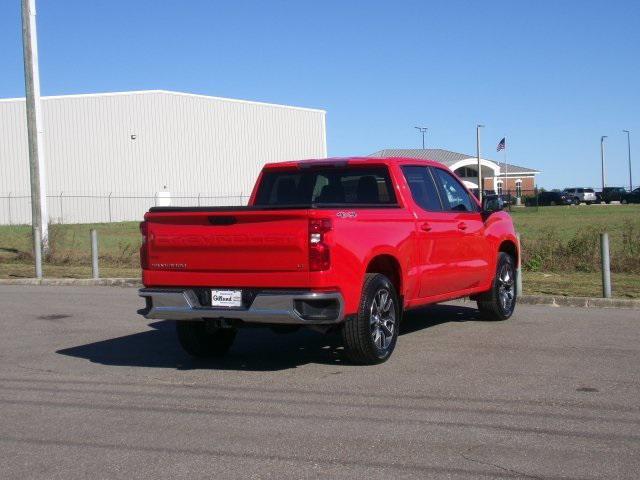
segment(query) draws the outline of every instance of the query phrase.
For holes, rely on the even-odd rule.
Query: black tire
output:
[[[190,355],[196,358],[202,359],[220,357],[224,356],[232,345],[236,335],[236,329],[227,328],[221,329],[210,329],[204,321],[176,321],[176,330],[179,342],[182,348]]]
[[[548,205],[552,206],[556,206],[556,202],[554,201],[550,201],[550,204]]]
[[[517,298],[515,292],[516,275],[517,275],[514,258],[510,255],[500,251],[498,258],[497,266],[491,290],[478,297],[477,305],[482,319],[493,321],[500,321],[505,320],[511,317],[515,309]]]
[[[355,316],[347,319],[342,328],[342,334],[346,359],[359,364],[377,364],[385,362],[391,355],[396,346],[401,318],[401,312],[397,294],[394,287],[387,277],[381,274],[366,274],[358,312]]]
[[[628,203],[627,199],[623,199],[619,202],[622,204],[626,204]]]

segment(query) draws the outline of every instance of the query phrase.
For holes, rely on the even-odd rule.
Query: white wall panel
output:
[[[198,195],[201,205],[225,205],[238,204],[242,195],[244,203],[264,162],[326,157],[325,111],[162,91],[43,97],[45,153],[51,222],[77,223],[109,221],[108,197],[111,193],[111,221],[140,219],[147,208],[153,204],[155,193],[165,188],[172,193],[174,205],[196,205]],[[0,223],[30,223],[28,156],[24,99],[0,100]]]

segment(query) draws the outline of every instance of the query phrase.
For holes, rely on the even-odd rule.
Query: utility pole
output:
[[[629,189],[630,193],[633,190],[632,175],[631,152],[630,143],[630,131],[628,130],[622,130],[624,131],[622,132],[627,134],[628,152],[628,158],[629,180]]]
[[[43,248],[47,250],[48,230],[48,220],[43,143],[43,130],[40,93],[36,23],[36,15],[35,0],[22,0],[22,25],[23,47],[25,79],[25,91],[29,158],[30,166],[31,196],[32,224],[34,247],[36,247],[38,234],[42,241]],[[41,265],[36,265],[36,272],[41,272]]]
[[[477,170],[478,190],[479,194],[478,198],[481,204],[482,203],[483,197],[483,190],[481,169],[480,150],[480,128],[484,128],[484,125],[478,124],[476,128],[476,136],[477,158],[477,166],[478,172]]]
[[[421,132],[422,134],[422,148],[424,151],[425,147],[425,133],[427,132],[428,128],[429,127],[423,127],[417,126],[413,128],[415,128]]]
[[[605,136],[601,136],[601,172],[602,192],[604,193],[605,186],[606,182],[605,175],[605,165],[604,144],[604,140],[609,137]]]

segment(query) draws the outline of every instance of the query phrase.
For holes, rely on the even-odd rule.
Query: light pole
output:
[[[601,136],[601,175],[602,189],[602,193],[604,193],[605,185],[606,182],[605,177],[605,168],[604,147],[604,140],[609,137],[605,136]]]
[[[477,168],[478,194],[478,198],[481,204],[482,203],[483,197],[483,190],[481,169],[480,150],[480,128],[484,128],[484,125],[478,124],[476,127],[476,136],[477,158]]]
[[[427,132],[428,128],[429,127],[421,127],[417,126],[413,128],[415,128],[421,132],[422,134],[422,148],[424,151],[425,147],[425,133]]]
[[[622,132],[627,134],[628,152],[628,157],[629,179],[629,189],[630,193],[633,190],[632,175],[631,154],[630,141],[630,131],[628,130],[622,130],[624,131]]]

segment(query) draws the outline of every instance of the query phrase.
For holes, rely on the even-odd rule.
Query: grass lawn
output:
[[[568,206],[513,208],[511,214],[517,230],[522,236],[531,238],[545,234],[550,228],[555,229],[561,239],[568,240],[580,229],[588,225],[609,232],[611,243],[620,241],[622,226],[625,222],[629,221],[640,224],[640,204],[626,205],[603,205],[590,205]]]
[[[50,257],[43,268],[46,277],[59,277],[82,278],[90,277],[90,243],[89,232],[93,227],[98,230],[100,249],[101,277],[139,277],[138,252],[140,241],[137,221],[107,224],[51,225],[50,230],[52,249]],[[594,226],[610,232],[613,252],[621,241],[623,222],[630,221],[640,225],[640,205],[583,205],[565,207],[514,208],[512,214],[517,229],[523,237],[533,238],[545,235],[549,228],[554,228],[562,239],[569,239],[584,226]],[[565,272],[523,272],[524,293],[590,296],[600,296],[600,273]],[[32,268],[30,226],[0,226],[0,278],[30,277],[34,275]],[[613,296],[631,298],[640,298],[640,274],[613,274]]]
[[[120,223],[50,225],[49,230],[50,240],[54,256],[61,261],[67,256],[69,260],[90,258],[90,229],[97,229],[99,238],[99,252],[101,256],[108,259],[112,262],[127,260],[131,255],[137,255],[141,237],[138,227],[139,222],[118,222]],[[0,262],[21,254],[31,255],[31,226],[19,225],[21,226],[0,226]]]
[[[525,272],[523,274],[523,288],[524,294],[537,295],[535,294],[548,295],[575,296],[602,297],[601,273],[592,273],[574,272],[568,273]],[[612,293],[613,297],[640,299],[640,275],[634,274],[612,273]]]

